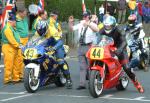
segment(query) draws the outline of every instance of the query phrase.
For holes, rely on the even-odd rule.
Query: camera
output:
[[[85,44],[85,40],[83,35],[81,35],[79,41],[80,44]]]

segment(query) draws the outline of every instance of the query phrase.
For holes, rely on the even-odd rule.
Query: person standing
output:
[[[148,2],[149,1],[145,1],[142,9],[143,15],[143,27],[145,34],[145,41],[146,43],[149,47],[150,50],[150,29],[149,31],[150,24],[150,1]],[[150,55],[150,54],[149,53],[149,55]]]
[[[126,11],[127,4],[126,0],[118,0],[117,4],[118,10],[118,23],[120,24],[121,23],[125,23]]]
[[[136,14],[136,0],[129,0],[128,5],[128,6],[130,10],[130,16],[132,14]]]
[[[16,31],[19,33],[20,37],[20,42],[24,47],[27,43],[29,38],[29,29],[28,25],[27,12],[26,8],[22,7],[19,7],[17,12],[16,21]],[[17,55],[18,61],[17,59],[18,63],[17,65],[21,68],[19,68],[19,76],[22,81],[23,78],[24,66],[22,52],[20,48]]]
[[[16,24],[16,19],[15,15],[11,15],[8,19],[8,22],[2,30],[2,50],[4,57],[4,84],[7,84],[11,82],[18,82],[20,81],[18,69],[20,67],[17,67],[17,62],[18,64],[17,57],[18,51],[22,46],[20,44],[20,37],[15,28]]]
[[[143,13],[143,19],[144,23],[149,23],[150,21],[150,8],[147,0],[146,2],[145,0],[144,5],[142,9]]]
[[[108,2],[107,5],[107,10],[105,7],[106,11],[106,14],[108,14],[112,16],[114,16],[114,15],[116,12],[116,10],[112,4]]]
[[[96,32],[100,31],[99,30],[97,24],[96,24],[89,19],[91,19],[91,15],[89,11],[87,11],[83,13],[83,20],[81,20],[79,24],[75,25],[73,25],[74,18],[72,17],[74,16],[70,16],[69,19],[69,27],[72,31],[77,30],[78,30],[79,45],[78,52],[78,57],[80,69],[80,83],[78,87],[77,86],[77,90],[87,89],[86,88],[86,76],[88,68],[88,61],[86,57],[86,53],[92,44],[96,44],[97,43],[96,40],[97,42]]]
[[[142,9],[142,2],[138,0],[137,3],[137,24],[142,23],[142,18],[143,14]]]
[[[103,4],[102,4],[99,9],[99,20],[102,24],[103,20],[104,12],[104,8]]]
[[[38,16],[34,21],[32,25],[32,36],[34,36],[36,31],[36,27],[39,20],[47,19],[47,11],[45,10],[41,10],[40,12],[39,10]]]
[[[16,29],[19,34],[20,34],[21,42],[23,45],[26,45],[28,41],[29,37],[28,39],[29,35],[29,29],[27,16],[27,12],[26,8],[22,7],[18,8],[18,9],[16,17]]]

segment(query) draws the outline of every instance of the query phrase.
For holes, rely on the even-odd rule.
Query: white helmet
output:
[[[112,16],[108,16],[104,19],[103,23],[104,25],[104,29],[106,33],[110,33],[116,25],[116,19]]]

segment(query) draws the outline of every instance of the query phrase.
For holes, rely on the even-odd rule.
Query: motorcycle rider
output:
[[[136,24],[136,20],[137,18],[135,14],[133,14],[129,16],[128,19],[128,24],[126,28],[125,29],[125,30],[127,34],[126,36],[128,44],[129,47],[131,52],[131,56],[129,57],[132,57],[129,63],[129,67],[131,68],[135,68],[140,61],[140,56],[138,52],[139,49],[141,51],[141,55],[146,61],[148,57],[148,56],[146,52],[146,46],[144,42],[144,38],[145,34],[142,27],[142,24]],[[149,63],[146,63],[146,66],[144,66],[144,70],[146,71],[148,70],[148,66],[147,64]]]
[[[44,33],[44,37],[47,39],[47,43],[45,42],[46,44],[45,45],[46,47],[51,46],[53,47],[48,49],[50,50],[48,51],[52,51],[52,50],[56,51],[56,57],[58,60],[60,67],[61,69],[62,67],[63,73],[64,75],[67,80],[67,84],[66,85],[68,89],[71,89],[72,87],[72,82],[69,69],[66,65],[64,59],[65,55],[66,55],[64,50],[62,38],[60,33],[60,35],[56,34],[58,33],[57,27],[56,29],[54,25],[53,27],[54,24],[49,25],[47,21],[44,21],[40,20],[37,24],[36,28],[37,32],[37,34],[35,35],[36,37],[38,33],[39,36],[43,36]],[[55,21],[55,19],[51,18],[51,21],[52,19],[54,23]],[[53,12],[53,16],[54,15],[57,13]]]
[[[113,38],[114,40],[114,46],[117,47],[117,51],[116,49],[115,53],[118,57],[120,62],[122,65],[124,70],[129,77],[132,81],[137,90],[141,93],[145,92],[144,91],[143,87],[141,85],[138,81],[135,74],[134,73],[131,69],[127,64],[128,64],[128,58],[126,48],[127,43],[126,42],[125,34],[121,33],[121,32],[116,25],[116,20],[113,16],[109,16],[105,18],[103,22],[104,26],[105,27],[101,30],[100,31],[100,35],[106,35]]]
[[[64,69],[63,70],[64,76],[66,77],[67,81],[67,85],[66,85],[68,89],[72,88],[72,82],[70,74],[69,68],[65,68],[67,67],[64,60],[66,53],[65,55],[65,51],[63,45],[64,44],[62,38],[62,31],[61,26],[58,21],[58,16],[59,14],[57,10],[53,10],[50,14],[50,17],[48,21],[49,23],[49,28],[50,32],[49,30],[49,35],[47,35],[47,38],[51,38],[50,37],[55,38],[52,40],[52,39],[50,40],[53,41],[53,46],[52,44],[53,48],[52,49],[56,51],[56,56],[59,61],[60,68]]]

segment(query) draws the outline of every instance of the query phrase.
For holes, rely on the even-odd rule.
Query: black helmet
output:
[[[135,14],[131,14],[128,18],[128,22],[129,26],[132,26],[130,27],[134,26],[137,18]]]
[[[41,36],[44,36],[47,32],[48,28],[48,24],[47,21],[43,20],[39,20],[41,21],[38,21],[36,28],[37,33]]]

